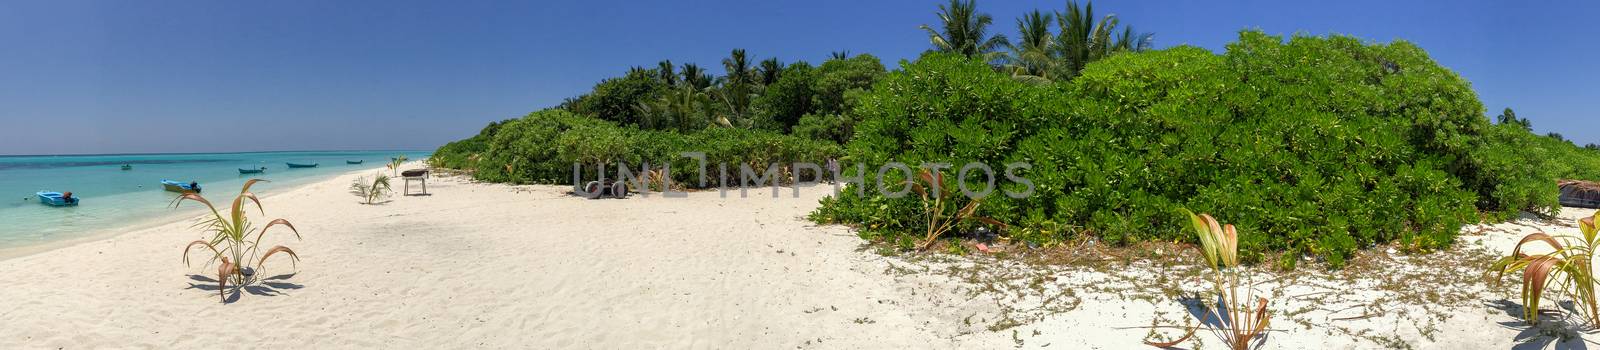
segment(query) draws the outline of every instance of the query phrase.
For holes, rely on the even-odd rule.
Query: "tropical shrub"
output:
[[[660,94],[669,87],[661,80],[657,71],[652,69],[633,69],[623,76],[604,80],[597,84],[591,92],[566,104],[565,108],[575,113],[591,116],[624,125],[637,125],[641,123],[641,119],[635,108],[638,104],[657,99]]]
[[[1409,42],[1370,43],[1346,36],[1283,38],[1246,30],[1221,54],[1186,46],[1155,51],[1111,50],[1073,72],[1071,81],[1020,80],[990,65],[987,55],[927,54],[888,74],[875,56],[840,54],[818,66],[765,62],[755,69],[738,53],[723,63],[730,76],[713,77],[692,63],[673,74],[670,61],[601,83],[592,93],[527,117],[489,125],[477,136],[443,146],[430,161],[436,165],[470,170],[479,181],[569,184],[573,167],[615,163],[672,167],[671,180],[685,187],[744,185],[721,181],[716,164],[725,163],[734,177],[742,164],[759,169],[776,162],[842,160],[847,177],[875,178],[876,173],[854,174],[857,163],[873,170],[887,162],[952,164],[940,177],[974,162],[1009,173],[1011,164],[1029,164],[1016,173],[1028,182],[999,181],[995,193],[1033,193],[1025,198],[988,198],[973,214],[1007,224],[1006,239],[1044,246],[1084,236],[1118,244],[1149,240],[1188,240],[1190,235],[1162,223],[1179,207],[1233,213],[1243,236],[1238,237],[1240,255],[1248,262],[1281,252],[1290,266],[1302,255],[1318,256],[1337,267],[1354,249],[1392,242],[1411,250],[1429,250],[1449,244],[1463,222],[1508,218],[1522,210],[1548,214],[1557,208],[1556,178],[1600,180],[1600,154],[1558,138],[1531,134],[1527,121],[1507,111],[1500,125],[1490,124],[1468,83]],[[917,198],[887,198],[868,184],[824,200],[812,220],[856,225],[863,236],[915,247],[930,227]],[[883,184],[906,184],[913,173],[888,172]],[[686,151],[706,152],[708,168],[678,154]],[[1132,48],[1141,36],[1125,29],[1123,36]],[[981,226],[966,221],[949,229],[957,232]],[[1085,22],[1090,17],[1077,12],[1068,21]],[[781,178],[793,177],[795,169],[780,169]]]
[[[1600,153],[1578,147],[1570,142],[1531,133],[1527,120],[1519,120],[1513,115],[1509,121],[1505,120],[1489,128],[1478,146],[1471,151],[1469,166],[1477,170],[1473,176],[1465,179],[1469,186],[1478,192],[1480,208],[1500,219],[1511,219],[1522,210],[1551,216],[1559,209],[1558,190],[1553,184],[1554,179],[1572,179],[1593,180],[1600,179]]]
[[[207,263],[219,262],[218,273],[219,295],[225,303],[228,285],[231,281],[236,289],[255,283],[264,272],[262,268],[266,260],[277,253],[289,254],[292,262],[300,260],[294,251],[282,245],[276,245],[264,251],[259,250],[264,234],[277,225],[288,227],[298,240],[301,236],[291,223],[281,218],[272,220],[257,230],[247,215],[247,205],[253,202],[264,215],[259,199],[249,190],[252,185],[266,180],[251,179],[244,184],[225,214],[197,193],[186,193],[173,200],[174,209],[186,200],[201,203],[209,209],[212,216],[199,222],[197,226],[211,233],[211,238],[191,242],[185,247],[183,258],[184,264],[189,265],[190,251],[197,246],[205,247],[213,253]]]
[[[886,74],[884,67],[877,57],[863,54],[848,58],[832,59],[815,68],[804,62],[799,62],[788,66],[783,72],[777,82],[768,86],[763,94],[755,99],[754,106],[758,113],[759,125],[768,125],[767,129],[793,133],[798,136],[834,140],[840,143],[849,138],[848,125],[837,122],[850,120],[841,116],[852,107],[852,96],[870,89],[875,81]],[[823,128],[845,126],[844,130]],[[835,118],[825,119],[814,119],[831,116]],[[808,117],[816,120],[805,121]]]
[[[766,86],[765,92],[752,102],[758,116],[758,124],[767,129],[787,132],[795,126],[803,116],[813,111],[815,68],[805,62],[797,62],[786,67],[775,83]]]
[[[847,160],[874,168],[891,160],[908,164],[981,162],[996,170],[1012,162],[1032,165],[1020,174],[1038,187],[1028,198],[989,198],[977,214],[1010,224],[1010,239],[1045,245],[1088,234],[1114,245],[1146,240],[1187,240],[1185,233],[1162,223],[1179,207],[1234,213],[1243,236],[1238,237],[1240,254],[1250,262],[1269,252],[1320,256],[1336,267],[1355,249],[1393,241],[1413,250],[1428,250],[1450,244],[1461,225],[1478,219],[1477,211],[1511,211],[1554,207],[1556,176],[1588,177],[1592,168],[1531,166],[1563,155],[1593,165],[1600,157],[1564,142],[1490,125],[1468,83],[1410,43],[1369,44],[1343,36],[1283,38],[1247,31],[1221,55],[1193,47],[1112,55],[1087,66],[1073,81],[1039,85],[1019,82],[982,61],[949,55],[926,55],[882,79],[854,103],[855,131],[846,148]],[[864,196],[852,190],[825,201],[813,220],[858,225],[863,236],[883,238],[926,232],[925,224],[915,221],[917,201],[885,198],[868,190]],[[1020,191],[1025,184],[1001,182],[1001,190]]]
[[[556,109],[550,109],[532,113],[520,119],[508,122],[501,126],[488,142],[487,147],[473,168],[475,178],[484,181],[518,183],[555,183],[570,178],[571,164],[562,165],[551,162],[556,156],[557,138],[571,128],[585,126],[615,126],[609,122]]]
[[[852,92],[870,90],[878,79],[884,77],[887,73],[880,59],[870,54],[861,54],[849,58],[828,60],[817,68],[811,90],[814,94],[812,98],[812,112],[828,114],[843,113],[853,108],[848,99]]]
[[[468,138],[448,143],[436,150],[428,159],[428,163],[434,166],[453,169],[469,169],[474,168],[476,162],[482,154],[487,151],[489,141],[502,125],[517,119],[511,119],[502,121],[492,122],[482,129],[478,134]]]
[[[846,144],[854,133],[854,120],[846,116],[837,114],[806,114],[799,119],[797,124],[793,127],[792,135],[805,139],[830,141],[840,144]]]
[[[1188,46],[1144,54],[1117,55],[1090,65],[1066,87],[1073,107],[1058,130],[1049,130],[1023,146],[1021,161],[1048,159],[1034,166],[1041,188],[1052,189],[1026,203],[1045,218],[1083,224],[1101,238],[1114,243],[1183,237],[1182,233],[1160,225],[1162,217],[1182,206],[1234,213],[1246,235],[1238,238],[1248,260],[1273,250],[1322,256],[1336,266],[1355,248],[1397,240],[1420,250],[1447,245],[1460,225],[1472,219],[1474,197],[1450,171],[1459,167],[1453,161],[1464,157],[1465,145],[1488,123],[1465,81],[1431,62],[1420,50],[1405,42],[1368,46],[1351,37],[1295,37],[1288,41],[1256,32],[1244,32],[1223,56]]]
[[[913,62],[902,62],[902,70],[888,75],[862,96],[852,113],[858,118],[854,126],[854,136],[846,146],[845,173],[875,179],[878,167],[891,162],[900,162],[914,167],[926,163],[952,164],[957,168],[972,162],[983,163],[993,169],[1002,169],[1020,141],[1051,121],[1049,116],[1064,114],[1064,106],[1054,90],[1038,89],[995,72],[984,62],[950,54],[931,54]],[[896,234],[929,231],[928,222],[910,219],[921,216],[923,203],[913,198],[888,198],[877,193],[878,183],[866,184],[866,191],[848,190],[836,198],[825,199],[822,208],[811,218],[824,222],[857,224],[863,237],[901,241]],[[991,198],[975,215],[1007,221],[1016,216],[1001,213],[1015,207],[1009,198]],[[888,171],[883,180],[886,186],[907,182],[903,172]],[[868,174],[856,174],[854,164],[865,164]],[[1002,183],[999,188],[1018,191],[1015,183]]]
[[[707,178],[706,187],[723,186],[715,164],[727,164],[731,178],[737,178],[740,164],[748,164],[754,169],[764,169],[773,163],[784,164],[799,162],[821,163],[841,155],[841,147],[831,142],[799,138],[767,131],[735,128],[713,128],[690,132],[635,129],[561,110],[544,110],[504,124],[493,135],[475,163],[468,164],[475,178],[485,181],[519,183],[571,184],[574,164],[581,166],[585,178],[595,176],[595,166],[604,165],[608,177],[615,177],[617,163],[627,164],[635,176],[650,171],[638,169],[647,162],[654,170],[670,164],[673,182],[689,188],[699,187],[702,174]],[[708,164],[703,172],[698,161],[681,156],[682,152],[704,152]]]

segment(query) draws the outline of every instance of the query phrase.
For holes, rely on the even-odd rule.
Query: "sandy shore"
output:
[[[313,348],[980,348],[1138,349],[1152,322],[1182,324],[1188,316],[1182,302],[1204,290],[1205,284],[1157,261],[1109,262],[1101,266],[1036,266],[985,257],[895,257],[878,255],[845,227],[813,225],[803,218],[832,187],[805,188],[796,199],[787,188],[782,197],[722,198],[715,192],[691,193],[688,198],[638,197],[622,200],[585,200],[563,194],[565,187],[480,184],[453,177],[430,178],[429,196],[397,196],[380,205],[363,205],[345,189],[358,174],[349,174],[264,198],[268,218],[289,218],[305,234],[302,242],[285,233],[266,240],[295,248],[304,260],[295,269],[285,260],[269,263],[268,275],[293,274],[250,289],[228,304],[220,304],[214,285],[192,275],[214,273],[215,267],[185,267],[180,258],[184,243],[204,237],[184,220],[0,262],[0,348],[164,348],[309,346]],[[1504,249],[1527,230],[1571,231],[1560,222],[1529,219],[1495,226],[1467,228],[1461,249],[1427,255],[1378,257],[1400,267],[1385,273],[1303,271],[1262,288],[1275,292],[1273,329],[1267,348],[1410,348],[1439,349],[1583,345],[1582,338],[1560,344],[1562,329],[1522,327],[1505,301],[1515,301],[1514,286],[1490,287],[1481,279],[1481,266],[1430,266],[1429,256]],[[1438,300],[1414,299],[1404,287],[1414,278],[1438,278],[1448,290]],[[1212,335],[1201,333],[1206,348],[1221,348]],[[1568,211],[1569,219],[1588,212]]]

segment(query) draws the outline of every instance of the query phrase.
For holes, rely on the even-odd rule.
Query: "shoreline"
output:
[[[173,209],[168,213],[154,217],[140,219],[114,228],[104,228],[79,236],[32,243],[21,246],[0,248],[0,261],[9,260],[114,238],[125,234],[144,231],[197,218],[205,213],[185,214],[181,209]],[[357,173],[375,170],[388,170],[385,164],[375,169],[353,170],[341,173],[326,174],[327,178],[309,181],[291,186],[259,197],[265,200],[306,187]],[[420,164],[423,160],[407,161],[408,167]],[[187,204],[186,208],[199,209],[191,206],[199,204]],[[150,190],[160,191],[159,187]],[[221,206],[226,203],[213,203]],[[225,193],[235,193],[231,191]]]

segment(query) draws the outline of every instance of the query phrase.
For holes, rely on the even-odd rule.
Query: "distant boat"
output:
[[[348,160],[347,159],[346,164],[353,165],[358,165],[363,163],[365,161],[363,160]]]
[[[193,186],[189,184],[170,180],[161,180],[164,189],[167,191],[183,193],[198,193],[202,191],[197,185]]]
[[[36,192],[41,204],[53,206],[77,206],[79,203],[79,198],[75,197],[66,197],[62,192],[44,191]]]
[[[121,166],[121,170],[128,171],[133,169],[133,167],[132,166],[128,164],[125,164]]]
[[[290,163],[286,163],[289,169],[290,168],[311,168],[316,167],[320,164],[316,163],[306,164]]]
[[[251,169],[239,168],[238,171],[241,174],[259,174],[264,173],[267,167],[262,167],[255,169]]]

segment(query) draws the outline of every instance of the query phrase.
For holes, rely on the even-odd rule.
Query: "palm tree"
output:
[[[1055,62],[1052,52],[1054,36],[1049,32],[1049,24],[1053,18],[1052,14],[1035,10],[1017,19],[1017,27],[1020,34],[1019,42],[1008,44],[1010,52],[1006,59],[1008,67],[1014,76],[1035,78],[1047,80],[1051,77],[1050,71]]]
[[[830,60],[842,60],[849,59],[850,55],[848,50],[843,50],[839,51],[835,51],[830,54]]]
[[[1132,26],[1125,26],[1123,32],[1118,38],[1114,49],[1127,52],[1143,52],[1153,48],[1153,39],[1154,33],[1146,33],[1136,32]]]
[[[712,78],[709,73],[706,73],[704,69],[697,65],[692,63],[684,63],[680,72],[683,78],[683,81],[691,87],[698,90],[708,88],[712,83]]]
[[[712,108],[712,103],[706,92],[688,85],[684,85],[664,92],[656,100],[642,101],[635,108],[641,117],[641,123],[644,128],[663,130],[676,130],[682,132],[689,132],[702,129],[712,125],[708,116]]]
[[[1056,18],[1059,30],[1054,47],[1060,57],[1062,71],[1058,75],[1068,77],[1076,76],[1088,63],[1107,57],[1118,52],[1135,52],[1147,50],[1152,46],[1153,33],[1135,33],[1132,28],[1125,28],[1120,36],[1113,37],[1119,22],[1118,17],[1113,14],[1096,18],[1093,11],[1092,1],[1081,7],[1074,1],[1069,1],[1065,12],[1057,13]]]
[[[940,11],[937,15],[942,23],[942,32],[925,25],[919,27],[928,33],[934,50],[939,52],[954,53],[972,57],[978,57],[990,62],[998,58],[996,54],[999,49],[1007,45],[1005,35],[988,36],[986,32],[993,19],[990,15],[976,12],[974,0],[950,0],[949,4],[940,6]]]
[[[760,62],[758,69],[759,83],[764,86],[774,84],[780,77],[785,65],[776,58],[770,58]]]
[[[634,66],[629,69],[627,76],[648,75],[655,75],[655,73],[645,68],[637,66]]]
[[[722,61],[726,74],[725,78],[731,84],[741,84],[750,82],[752,75],[752,70],[745,50],[741,49],[733,49],[728,58],[724,58]]]
[[[725,105],[730,116],[725,118],[729,120],[742,120],[747,113],[748,107],[752,98],[753,90],[751,84],[755,75],[744,49],[733,49],[728,58],[723,59],[722,63],[726,71],[723,84],[716,95]],[[725,121],[725,125],[731,125]]]
[[[660,80],[668,86],[675,86],[677,82],[677,76],[674,70],[674,66],[670,60],[663,60],[658,63],[657,72]]]

